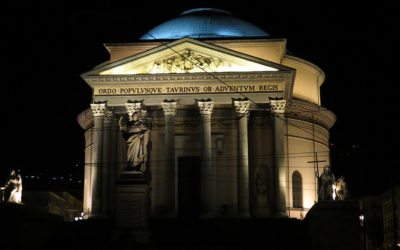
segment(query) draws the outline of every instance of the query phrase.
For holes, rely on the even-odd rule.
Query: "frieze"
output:
[[[288,73],[279,72],[259,73],[235,73],[230,72],[228,73],[215,73],[209,74],[201,73],[179,74],[162,74],[140,75],[106,75],[102,76],[98,75],[94,76],[84,76],[85,80],[93,83],[98,82],[126,82],[149,81],[168,81],[203,80],[228,79],[263,79],[280,80],[288,78]]]

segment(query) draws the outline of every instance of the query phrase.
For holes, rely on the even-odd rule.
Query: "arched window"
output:
[[[292,189],[293,203],[293,207],[302,208],[303,206],[302,179],[301,175],[298,171],[294,171],[292,175]]]

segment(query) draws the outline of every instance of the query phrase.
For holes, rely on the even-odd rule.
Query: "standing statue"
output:
[[[124,124],[123,117],[120,118],[119,123],[120,128],[124,133],[124,137],[126,142],[127,148],[127,154],[128,170],[138,170],[144,173],[146,170],[146,164],[148,160],[148,147],[150,135],[150,128],[146,125],[144,117],[146,111],[142,112],[138,111],[129,116],[129,121]]]
[[[336,190],[338,200],[346,200],[344,199],[348,198],[348,193],[347,186],[345,181],[345,177],[341,176],[343,177],[338,178],[337,182],[336,180],[336,184],[337,192]]]
[[[11,170],[9,179],[4,187],[0,187],[2,191],[6,191],[9,190],[10,192],[8,199],[8,202],[21,204],[22,202],[22,178],[19,172],[20,171]],[[4,195],[1,200],[4,201]]]
[[[320,177],[316,172],[316,176],[318,179],[318,199],[319,201],[326,200],[335,200],[336,198],[335,186],[336,182],[335,183],[335,178],[331,170],[330,166],[326,166],[323,168],[323,172]]]

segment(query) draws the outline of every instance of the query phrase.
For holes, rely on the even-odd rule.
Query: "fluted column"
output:
[[[238,190],[238,215],[242,217],[250,217],[249,200],[249,170],[248,147],[248,122],[249,108],[250,104],[248,100],[243,100],[239,99],[233,101],[236,112],[238,119]]]
[[[91,177],[91,195],[92,203],[91,208],[90,217],[97,217],[103,215],[103,176],[103,154],[102,156],[103,148],[103,125],[104,115],[107,109],[107,104],[100,102],[98,103],[91,104],[92,113],[94,122],[92,130],[92,142]]]
[[[201,217],[211,217],[215,215],[216,203],[216,173],[214,168],[212,165],[212,161],[211,122],[211,116],[213,109],[213,102],[210,100],[196,101],[201,115],[202,125],[202,149],[201,180]]]
[[[165,187],[163,189],[163,197],[165,208],[166,214],[172,215],[176,214],[175,201],[175,119],[177,103],[176,101],[165,101],[161,103],[163,110],[165,118],[165,134],[164,138],[165,148],[165,159],[166,163],[164,171],[163,179]]]
[[[284,139],[285,129],[285,116],[286,100],[280,99],[274,99],[270,99],[271,108],[271,112],[274,117],[274,161],[275,183],[275,211],[274,215],[277,217],[287,217],[286,208],[286,187],[287,183],[285,163]]]

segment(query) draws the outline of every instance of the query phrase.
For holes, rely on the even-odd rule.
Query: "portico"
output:
[[[146,173],[151,189],[150,195],[152,215],[156,217],[176,217],[182,212],[178,208],[180,193],[178,176],[182,176],[179,157],[200,157],[201,161],[199,173],[199,194],[200,202],[199,218],[207,218],[221,216],[249,217],[251,213],[251,177],[249,154],[249,141],[248,122],[252,109],[267,116],[271,113],[270,98],[279,99],[290,102],[291,98],[295,70],[285,66],[189,38],[184,38],[170,43],[166,46],[161,45],[152,49],[97,68],[82,75],[85,80],[93,89],[92,113],[94,120],[92,131],[92,150],[89,165],[91,170],[86,177],[91,180],[85,187],[86,210],[91,217],[97,214],[110,215],[113,191],[109,192],[120,175],[127,171],[126,147],[119,127],[110,125],[126,116],[130,117],[137,112],[146,111],[146,120],[150,125],[150,143]],[[110,144],[116,142],[116,157],[111,157]],[[265,140],[274,140],[271,136],[265,135]],[[286,176],[278,173],[275,178],[283,178]],[[270,181],[274,181],[273,177],[269,175]]]

